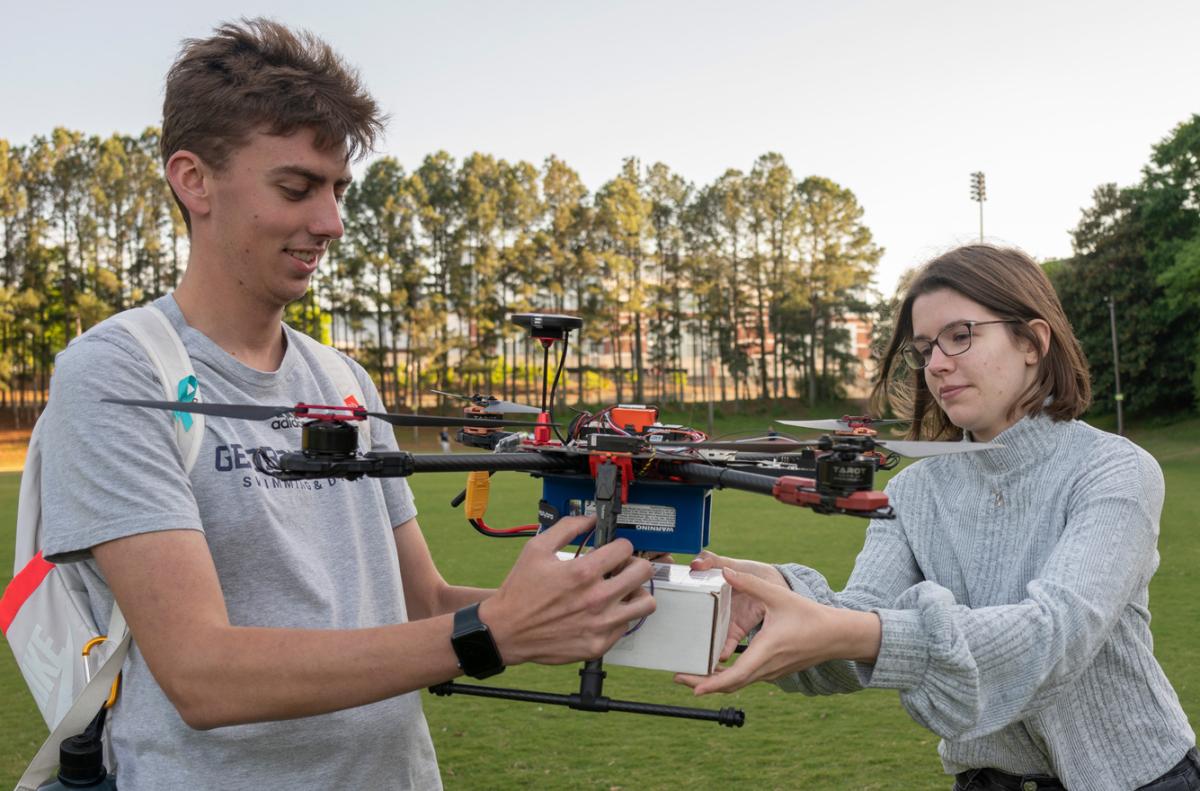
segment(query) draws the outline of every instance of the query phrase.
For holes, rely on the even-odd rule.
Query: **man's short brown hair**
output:
[[[259,18],[220,25],[209,39],[187,39],[167,75],[160,146],[164,165],[177,150],[191,151],[216,170],[221,170],[234,150],[245,143],[256,130],[283,137],[305,128],[313,130],[316,144],[321,149],[344,145],[350,160],[372,151],[386,121],[374,99],[365,90],[356,71],[345,63],[328,44],[307,31],[294,32],[273,20]],[[180,208],[190,228],[188,213],[181,203]]]
[[[1029,388],[1018,398],[1009,417],[1044,413],[1056,421],[1078,418],[1090,405],[1091,389],[1087,360],[1050,282],[1037,262],[1018,249],[975,244],[954,249],[925,264],[913,277],[896,314],[895,325],[871,396],[871,408],[880,415],[888,405],[901,417],[913,420],[908,435],[911,439],[951,439],[963,435],[935,401],[920,370],[912,370],[902,363],[901,350],[913,337],[912,308],[915,298],[944,288],[958,293],[1002,318],[1017,320],[1008,331],[1029,343],[1039,354],[1037,373]],[[1038,339],[1027,323],[1037,318],[1046,322],[1051,330],[1049,349],[1043,355]]]

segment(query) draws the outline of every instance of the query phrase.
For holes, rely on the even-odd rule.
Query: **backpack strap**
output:
[[[33,791],[54,775],[59,763],[59,748],[62,741],[85,730],[113,692],[115,682],[131,645],[131,637],[123,614],[114,599],[106,641],[115,645],[61,719],[55,726],[19,780],[16,791]],[[132,335],[146,352],[163,386],[165,399],[171,401],[199,401],[199,386],[189,356],[172,323],[160,309],[149,305],[121,312],[111,318]],[[198,456],[204,431],[204,415],[193,413],[175,412],[175,435],[182,457],[185,473],[190,473]],[[40,490],[40,445],[35,424],[19,497],[20,506],[39,508],[39,513],[31,515],[40,523],[40,498],[34,495],[34,489]],[[40,536],[33,530],[28,537],[36,543],[40,543]],[[21,554],[19,546],[17,556],[19,562]]]
[[[366,400],[361,386],[349,364],[333,347],[323,344],[301,331],[296,331],[288,336],[300,338],[303,345],[316,357],[325,373],[333,382],[345,405],[357,404],[366,407]],[[360,450],[368,451],[372,448],[371,428],[367,420],[358,422]]]
[[[86,685],[65,716],[52,731],[20,778],[15,791],[34,791],[54,775],[59,765],[60,743],[69,737],[82,733],[96,716],[101,707],[107,705],[115,682],[130,647],[131,639],[123,614],[114,600],[109,626],[108,639],[118,641],[115,649],[103,662],[97,672]]]
[[[139,343],[147,353],[164,387],[166,401],[200,401],[199,385],[189,356],[177,332],[165,314],[153,304],[127,310],[114,316],[113,320],[122,325]],[[173,412],[175,419],[175,433],[183,461],[185,474],[190,472],[198,456],[204,431],[204,416],[199,413]]]

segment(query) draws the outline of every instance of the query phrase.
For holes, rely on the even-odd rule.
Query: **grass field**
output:
[[[604,692],[613,698],[681,705],[738,706],[747,711],[746,727],[734,730],[707,723],[617,714],[588,714],[557,707],[462,697],[427,697],[425,706],[447,789],[626,789],[725,788],[739,783],[759,788],[856,789],[946,789],[936,752],[937,738],[908,719],[894,693],[872,691],[828,698],[806,698],[759,685],[732,696],[698,700],[671,683],[669,674],[610,666]],[[1160,546],[1163,561],[1150,590],[1156,652],[1193,723],[1200,723],[1200,635],[1200,543],[1193,537],[1200,518],[1200,418],[1128,432],[1159,459],[1168,483]],[[848,518],[820,517],[752,495],[727,490],[714,497],[712,548],[720,553],[778,561],[797,560],[821,569],[836,586],[845,580],[861,543],[865,522]],[[519,541],[487,539],[475,533],[447,503],[461,487],[462,475],[426,475],[412,480],[425,533],[441,571],[451,581],[483,585],[498,584],[521,546]],[[0,655],[0,784],[10,786],[45,735],[44,729],[5,646]],[[532,521],[539,492],[537,481],[516,473],[500,473],[495,481],[488,521],[498,526]],[[517,667],[494,679],[499,685],[562,693],[577,692],[577,667]],[[9,579],[18,474],[0,475],[0,585]],[[722,417],[717,433],[765,431],[768,419],[756,414]],[[701,411],[666,418],[703,426],[706,415]]]

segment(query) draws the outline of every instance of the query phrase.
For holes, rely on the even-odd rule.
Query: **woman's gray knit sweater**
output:
[[[1023,419],[994,439],[1003,448],[923,460],[898,474],[886,488],[899,517],[873,521],[845,590],[835,594],[820,573],[795,563],[779,567],[794,590],[823,603],[880,614],[883,641],[875,666],[835,661],[776,682],[786,690],[821,695],[870,687],[899,689],[904,707],[916,721],[942,737],[939,751],[947,773],[988,766],[1012,773],[1051,773],[1072,789],[1133,789],[1165,773],[1196,743],[1174,691],[1153,655],[1147,585],[1158,565],[1157,538],[1165,485],[1156,460],[1129,441],[1076,421],[1056,422],[1040,416]]]

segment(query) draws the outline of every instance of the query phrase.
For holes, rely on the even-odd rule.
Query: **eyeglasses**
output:
[[[1020,324],[1021,320],[964,321],[952,324],[942,329],[932,341],[920,340],[911,340],[901,351],[902,358],[912,369],[924,369],[931,360],[934,345],[940,348],[945,356],[949,357],[961,355],[970,349],[973,337],[973,327],[994,324]]]

